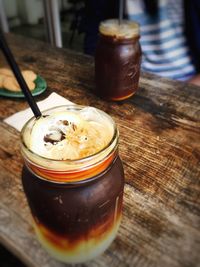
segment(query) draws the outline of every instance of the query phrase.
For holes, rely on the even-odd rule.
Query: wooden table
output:
[[[123,219],[118,236],[111,246],[103,255],[88,263],[80,266],[96,267],[151,266],[189,267],[200,266],[200,106],[200,88],[182,83],[160,78],[149,74],[142,74],[138,93],[130,99],[121,103],[107,102],[100,99],[91,92],[94,87],[94,66],[92,58],[65,49],[52,49],[44,43],[12,35],[7,35],[8,41],[21,67],[31,69],[38,73],[45,78],[48,84],[48,90],[40,96],[36,97],[37,101],[46,98],[53,90],[77,104],[90,105],[102,109],[113,117],[118,125],[120,133],[120,154],[124,165],[126,180],[124,200]],[[20,154],[20,134],[10,126],[4,123],[3,119],[16,112],[24,109],[28,106],[23,99],[0,98],[0,105],[1,120],[0,127],[0,168],[0,242],[21,259],[27,266],[38,267],[56,267],[67,266],[50,258],[37,241],[31,225],[31,218],[21,183],[22,158]],[[0,55],[0,62],[1,66],[4,58]]]

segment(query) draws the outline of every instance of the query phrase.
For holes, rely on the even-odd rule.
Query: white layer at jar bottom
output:
[[[80,242],[73,250],[67,251],[60,250],[47,241],[35,223],[34,224],[34,228],[39,241],[50,255],[54,258],[62,262],[67,263],[82,263],[91,260],[100,255],[109,247],[115,238],[117,234],[120,225],[121,219],[121,215],[117,222],[115,222],[115,226],[110,229],[107,234],[105,234],[104,238],[100,239],[101,240],[93,239],[92,239],[85,241]]]

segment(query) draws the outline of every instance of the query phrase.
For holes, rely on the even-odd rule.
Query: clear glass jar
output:
[[[95,93],[99,96],[107,100],[111,100],[118,101],[123,100],[130,97],[137,91],[138,87],[139,77],[140,73],[141,55],[141,49],[139,41],[139,26],[136,22],[128,21],[124,20],[120,26],[118,20],[105,20],[100,24],[99,31],[99,39],[97,45],[95,56],[95,82],[96,84]]]
[[[115,123],[108,115],[101,111],[101,116],[105,116],[113,128],[113,136],[109,144],[100,151],[93,155],[77,160],[55,160],[42,157],[34,153],[28,148],[26,143],[27,133],[32,129],[35,119],[33,118],[26,124],[22,130],[21,136],[22,144],[22,153],[24,160],[24,165],[22,173],[22,180],[23,186],[33,217],[33,222],[36,233],[40,242],[52,256],[61,261],[68,263],[77,263],[89,260],[104,252],[114,239],[117,233],[120,224],[122,212],[122,203],[124,183],[124,176],[123,167],[118,154],[118,132]],[[56,109],[81,110],[83,106],[74,105],[72,106],[58,107]],[[42,113],[44,116],[52,113],[55,108]]]

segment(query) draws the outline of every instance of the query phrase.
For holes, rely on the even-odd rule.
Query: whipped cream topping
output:
[[[27,146],[31,151],[43,157],[58,160],[69,160],[80,159],[95,154],[104,148],[112,139],[114,130],[108,118],[102,115],[96,108],[87,107],[77,111],[73,110],[56,111],[48,115],[46,115],[34,121],[32,128],[25,132],[25,137],[24,139]]]

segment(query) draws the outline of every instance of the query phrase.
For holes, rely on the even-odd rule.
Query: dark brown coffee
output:
[[[34,220],[34,224],[36,232],[41,242],[53,256],[62,261],[71,262],[81,262],[92,258],[105,250],[115,237],[121,220],[122,204],[124,182],[123,177],[123,169],[120,159],[116,158],[110,167],[102,173],[97,176],[93,177],[87,181],[68,184],[53,183],[50,181],[44,180],[35,175],[27,166],[24,166],[22,176],[23,185]]]
[[[95,78],[96,86],[95,93],[103,98],[110,100],[122,100],[127,98],[133,95],[137,91],[140,72],[141,54],[141,50],[139,42],[139,27],[136,23],[130,22],[124,22],[124,27],[119,25],[117,20],[109,20],[104,22],[100,26],[100,32],[99,39],[96,50],[95,59]]]
[[[116,236],[120,224],[122,212],[122,203],[124,183],[124,176],[122,164],[118,154],[118,132],[115,123],[108,115],[101,111],[90,107],[83,107],[75,105],[54,108],[43,114],[50,116],[38,120],[32,119],[25,126],[22,131],[22,152],[25,162],[22,174],[23,187],[33,216],[34,227],[39,240],[49,253],[58,260],[68,263],[77,263],[89,260],[102,253],[109,246]],[[65,154],[64,144],[66,149],[70,147],[72,153],[75,145],[76,150],[83,148],[93,153],[93,148],[90,143],[93,145],[93,137],[92,132],[98,136],[99,131],[94,131],[94,128],[101,130],[104,124],[106,133],[102,133],[99,140],[106,141],[100,149],[96,146],[97,151],[93,154],[89,155],[84,153],[86,156],[75,159],[63,159],[64,156],[70,156],[74,154],[70,153]],[[60,118],[76,121],[76,130],[70,123],[64,123]],[[57,139],[59,131],[58,126],[64,131],[64,138]],[[89,138],[89,146],[85,146],[86,142],[85,138]],[[68,139],[72,132],[75,140]],[[51,136],[46,137],[50,128]],[[71,142],[71,146],[68,146],[68,142]],[[45,156],[50,154],[52,158]],[[57,159],[52,157],[56,155]],[[87,133],[84,129],[88,129]],[[62,155],[60,157],[59,150]]]

